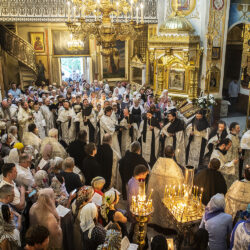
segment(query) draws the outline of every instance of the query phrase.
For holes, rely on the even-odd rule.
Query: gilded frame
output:
[[[172,0],[171,5],[173,12],[177,12],[177,10],[179,14],[185,16],[187,16],[193,12],[196,6],[196,0],[187,0],[185,1],[189,2],[189,9],[187,10],[179,8],[179,1],[182,1],[180,0]]]
[[[88,44],[88,51],[89,53],[83,54],[77,54],[73,52],[71,53],[73,54],[55,54],[54,48],[53,43],[54,45],[54,37],[53,32],[66,32],[70,33],[69,32],[68,30],[54,29],[52,30],[51,31],[52,50],[52,53],[53,57],[81,57],[87,56],[88,58],[90,55],[90,42],[90,38],[87,38]]]
[[[106,80],[110,82],[124,81],[128,81],[128,69],[129,71],[128,66],[128,40],[125,40],[125,77],[109,78],[104,78],[103,75],[103,62],[104,58],[101,54],[101,78],[102,80]]]
[[[45,51],[45,37],[44,32],[29,32],[30,44],[31,42],[32,46],[34,49],[36,53],[44,53]],[[40,49],[38,49],[40,45],[41,46],[43,47]],[[38,37],[39,39],[41,44],[39,44]]]
[[[211,69],[210,74],[210,81],[209,85],[210,84],[209,88],[210,92],[217,93],[215,92],[219,92],[220,84],[220,69],[215,66],[214,65]]]

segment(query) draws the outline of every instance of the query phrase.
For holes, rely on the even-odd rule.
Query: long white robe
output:
[[[230,133],[227,137],[228,138],[232,141],[232,145],[231,146],[227,152],[226,156],[228,161],[232,161],[236,159],[239,159],[239,157],[240,141],[238,135],[235,135],[235,136]],[[239,178],[239,161],[236,165],[235,163],[235,176],[234,180],[238,180]]]
[[[111,147],[116,151],[119,157],[121,157],[121,155],[119,143],[117,135],[117,131],[115,131],[115,126],[119,124],[112,119],[112,118],[105,115],[103,115],[100,120],[101,138],[101,143],[103,138],[103,137],[105,133],[108,133],[112,135],[112,143]]]
[[[75,140],[75,125],[74,121],[76,116],[73,108],[69,108],[68,110],[62,110],[59,115],[57,121],[61,122],[60,127],[61,125],[62,139],[62,140],[68,144],[73,141]],[[68,119],[69,115],[71,118],[71,120]]]
[[[133,141],[137,141],[140,136],[140,131],[139,133],[138,125],[136,123],[132,123],[131,125],[133,128],[133,138],[131,138],[130,133],[129,123],[128,123],[127,119],[123,118],[120,123],[120,126],[126,127],[122,130],[121,145],[121,152],[122,156],[124,156],[126,151],[130,149],[130,146]]]
[[[178,164],[182,165],[180,166],[185,166],[185,142],[184,131],[178,131],[176,134],[175,132],[176,140],[175,157]],[[172,124],[170,122],[164,126],[161,131],[161,136],[162,134],[166,136],[164,148],[169,145],[172,146],[173,146],[173,136],[170,135],[167,131],[168,127]]]
[[[246,165],[250,165],[250,130],[249,130],[245,132],[242,137],[241,140],[240,144],[241,148],[241,149],[245,150],[243,166],[243,172],[244,170],[246,166]]]
[[[42,105],[40,109],[40,111],[41,111],[46,123],[46,136],[48,136],[49,130],[55,127],[54,120],[54,115],[52,111],[50,111],[49,107],[45,105]]]
[[[116,151],[114,149],[113,152],[113,157],[112,172],[110,186],[109,188],[115,187],[114,188],[121,192],[122,188],[122,183],[120,175],[118,163],[121,158],[120,157]]]
[[[228,190],[225,197],[226,206],[225,208],[225,212],[232,215],[233,217],[234,218],[238,210],[246,210],[247,206],[250,202],[250,181],[245,180],[241,181],[238,181],[238,180],[234,182]]]
[[[168,185],[173,185],[177,186],[180,184],[182,185],[184,181],[184,177],[182,171],[173,159],[169,158],[164,158],[160,157],[156,162],[153,167],[151,172],[149,178],[147,193],[149,194],[153,188],[152,196],[154,211],[151,223],[159,225],[159,226],[167,228],[168,227],[176,229],[176,226],[172,224],[172,220],[168,218],[167,209],[163,203],[164,194],[165,186]]]
[[[33,119],[31,120],[28,118],[33,115],[32,114],[30,109],[24,110],[21,106],[18,113],[19,132],[19,136],[21,141],[23,137],[23,133],[28,131],[28,126],[33,123]]]
[[[38,152],[40,151],[41,141],[41,140],[38,136],[31,132],[24,132],[23,137],[22,144],[23,142],[24,146],[26,146],[30,145]]]
[[[218,149],[214,149],[213,151],[210,159],[216,158],[217,159],[220,161],[220,168],[219,170],[223,175],[226,181],[227,187],[229,188],[234,180],[235,170],[235,163],[234,165],[233,161],[229,161],[227,160],[227,156],[222,154]]]
[[[34,123],[35,123],[38,129],[39,136],[41,139],[45,138],[45,134],[46,122],[42,113],[39,109],[38,112],[33,112],[34,119]]]
[[[201,131],[198,131],[194,125],[193,136],[193,138],[190,144],[189,154],[188,159],[187,165],[189,165],[193,166],[197,169],[199,164],[200,158],[200,153],[202,144],[202,140],[203,138],[207,140],[208,140],[209,132],[209,128],[205,129]],[[191,125],[190,123],[186,129],[187,138],[189,138],[190,135],[192,131],[192,123]]]
[[[142,136],[144,124],[144,120],[143,120],[140,125],[139,132],[140,130],[142,144],[142,155],[145,160],[149,163],[150,161],[151,152],[152,148],[151,149],[152,137],[152,130],[150,130],[150,125],[147,125],[146,137],[146,141],[144,143],[143,138],[143,134]],[[161,130],[156,127],[153,128],[154,132],[155,142],[154,141],[155,147],[155,157],[157,160],[159,153],[159,145],[160,131]]]
[[[80,123],[80,128],[79,126],[80,131],[81,131],[85,130],[87,133],[87,143],[89,143],[89,126],[84,124],[84,122],[82,112],[79,112],[76,116],[74,121]],[[91,114],[89,116],[85,116],[86,121],[89,120],[96,131],[97,121],[95,112],[92,108]]]
[[[45,137],[42,141],[40,151],[40,153],[42,156],[45,145],[50,144],[52,147],[52,154],[51,158],[59,157],[63,159],[65,159],[68,155],[66,151],[63,146],[59,143],[57,139],[50,137]]]

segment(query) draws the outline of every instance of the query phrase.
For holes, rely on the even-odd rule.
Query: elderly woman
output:
[[[80,213],[82,208],[91,201],[93,194],[94,196],[94,191],[92,187],[90,186],[83,186],[78,192],[75,200],[72,205],[72,211],[75,218],[74,227],[74,249],[83,249],[83,245],[82,240],[80,225]]]
[[[200,226],[200,228],[204,228],[208,231],[209,235],[209,246],[210,250],[227,250],[227,240],[228,240],[232,230],[232,216],[224,212],[225,204],[225,202],[224,195],[218,193],[211,198],[205,210],[205,213],[202,219]]]
[[[12,138],[12,142],[16,143],[20,142],[18,140],[18,130],[17,126],[10,126],[8,132],[10,137]]]
[[[45,189],[40,190],[38,194],[38,198],[37,202],[33,204],[29,212],[30,221],[30,225],[33,226],[38,224],[43,226],[47,228],[48,229],[50,233],[50,237],[49,248],[56,249],[61,249],[62,245],[62,230],[60,224],[60,218],[56,210],[55,201],[55,197],[53,189],[49,188],[45,188]]]
[[[15,227],[13,216],[8,205],[2,204],[0,207],[0,249],[9,249],[14,250],[19,249],[19,248],[21,245],[19,232]]]
[[[34,176],[36,186],[38,190],[49,187],[49,183],[48,185],[49,180],[47,172],[43,170],[40,170],[36,172]]]
[[[101,208],[101,214],[103,218],[106,222],[107,224],[110,222],[114,222],[118,223],[121,228],[122,232],[122,236],[128,236],[127,227],[126,229],[127,218],[119,211],[115,208],[115,206],[119,201],[119,195],[117,191],[112,189],[104,193],[103,200]]]
[[[83,235],[83,248],[81,249],[88,250],[96,250],[97,246],[105,242],[106,230],[101,225],[97,223],[98,219],[98,211],[96,205],[93,203],[89,203],[81,209],[80,216],[80,225]]]
[[[45,165],[46,166],[47,165],[48,166],[49,161],[52,157],[52,145],[50,144],[46,144],[44,147],[44,149],[42,153],[42,156],[38,164],[37,169],[41,169],[45,168],[46,169]]]
[[[51,185],[52,179],[55,175],[60,173],[62,170],[63,159],[59,157],[55,157],[54,159],[50,160],[49,169],[48,168],[49,178],[49,182]]]

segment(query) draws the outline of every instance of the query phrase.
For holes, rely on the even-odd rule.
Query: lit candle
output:
[[[68,8],[68,23],[70,20],[70,1],[67,2]]]
[[[136,10],[136,22],[138,25],[139,21],[139,9],[137,5]]]
[[[174,184],[172,192],[173,196],[175,195],[175,186]]]
[[[85,8],[86,8],[84,4],[82,7],[82,15],[84,19],[85,17]]]
[[[180,196],[181,186],[179,183],[178,190],[178,196]]]
[[[152,188],[151,191],[151,192],[149,196],[148,200],[150,200],[153,190]]]
[[[73,7],[73,12],[74,22],[76,22],[76,6]]]
[[[141,10],[141,23],[143,23],[143,4],[142,3],[140,4]]]

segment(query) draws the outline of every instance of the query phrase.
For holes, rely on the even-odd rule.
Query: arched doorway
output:
[[[229,84],[235,79],[240,85],[241,91],[243,87],[244,88],[242,80],[241,82],[242,69],[241,71],[242,63],[243,44],[244,40],[244,24],[240,23],[231,28],[228,33],[227,40],[226,56],[225,65],[224,75],[223,88],[222,94],[224,99],[229,100],[229,96],[228,92]],[[233,115],[237,113],[241,113],[246,114],[247,108],[247,98],[249,97],[239,92],[239,97],[235,104],[234,101],[229,109],[230,115]]]

